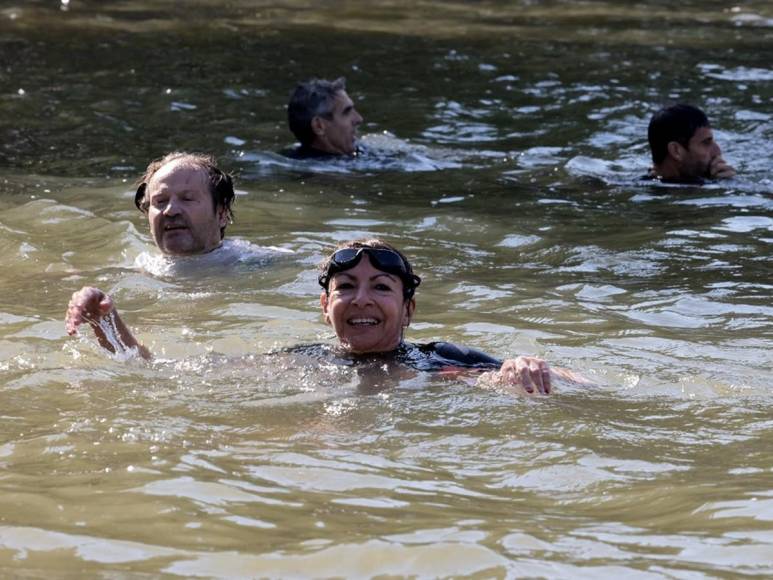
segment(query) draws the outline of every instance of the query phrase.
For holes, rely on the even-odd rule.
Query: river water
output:
[[[768,2],[595,2],[311,2],[120,2],[0,1],[0,485],[0,574],[26,577],[342,577],[405,576],[702,578],[773,574],[773,402],[771,361],[773,205],[773,10]],[[430,375],[392,377],[364,386],[352,372],[265,353],[298,344],[333,341],[319,315],[314,266],[338,240],[379,235],[405,249],[423,278],[411,340],[453,340],[502,356],[533,353],[592,378],[594,388],[560,384],[550,398],[521,398]],[[212,152],[237,178],[236,222],[228,228],[237,263],[188,262],[171,268],[156,256],[142,215],[133,208],[133,182],[150,160],[174,148]],[[369,153],[355,162],[296,164],[275,154],[293,141],[284,124],[284,105],[295,82],[314,75],[345,78],[365,122],[361,132]],[[706,109],[737,178],[701,187],[657,186],[637,179],[648,170],[647,119],[662,103],[689,101]],[[111,291],[128,323],[157,356],[152,363],[108,357],[88,337],[66,338],[62,322],[69,295],[85,283]],[[294,253],[266,260],[261,246],[278,246]]]

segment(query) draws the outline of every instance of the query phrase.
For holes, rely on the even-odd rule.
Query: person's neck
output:
[[[348,355],[353,358],[371,358],[369,359],[385,357],[386,358],[394,356],[400,349],[404,347],[404,342],[402,339],[392,347],[383,350],[367,351],[357,351],[353,350],[344,344],[340,344],[336,347],[339,351]]]
[[[678,180],[682,178],[681,174],[677,165],[672,158],[668,157],[660,163],[654,164],[654,165],[651,171],[654,175],[656,177],[663,180]]]
[[[650,176],[663,182],[670,183],[699,184],[705,183],[703,178],[684,175],[681,170],[679,165],[676,161],[669,157],[661,163],[653,166],[650,171]]]

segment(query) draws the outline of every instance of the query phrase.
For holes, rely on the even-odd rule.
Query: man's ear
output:
[[[671,157],[680,162],[683,160],[683,155],[685,150],[683,146],[679,143],[675,141],[670,141],[667,146],[668,152]]]
[[[326,323],[326,324],[330,324],[330,317],[328,311],[328,306],[329,302],[327,293],[323,291],[320,295],[320,306],[322,310],[323,317]]]
[[[311,127],[314,134],[321,137],[325,134],[325,127],[323,119],[318,116],[314,116],[311,122]]]
[[[219,205],[217,209],[217,214],[219,227],[222,228],[228,225],[230,221],[229,219],[228,212],[224,206]]]
[[[405,315],[402,322],[402,327],[409,327],[413,315],[415,311],[416,303],[415,298],[413,297],[405,302]]]

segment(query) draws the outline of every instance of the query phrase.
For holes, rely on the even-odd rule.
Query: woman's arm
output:
[[[86,322],[90,325],[100,345],[111,353],[116,353],[117,350],[127,350],[136,349],[143,358],[148,359],[152,357],[149,350],[138,342],[121,318],[111,297],[95,287],[84,287],[74,293],[68,305],[65,321],[66,332],[72,336],[77,334],[80,326]]]

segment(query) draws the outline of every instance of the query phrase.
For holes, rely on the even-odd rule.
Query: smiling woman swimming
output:
[[[421,281],[404,255],[389,243],[376,239],[342,243],[320,266],[319,283],[322,288],[320,303],[325,322],[333,327],[338,340],[337,345],[304,345],[286,351],[323,359],[342,365],[384,370],[390,372],[408,368],[423,371],[474,375],[479,385],[505,388],[528,393],[550,394],[552,378],[559,377],[582,383],[586,382],[565,369],[550,369],[545,361],[535,357],[521,356],[511,359],[500,360],[476,350],[446,342],[416,344],[404,340],[404,332],[411,322],[416,307],[415,292]],[[118,314],[111,297],[96,288],[85,287],[72,295],[66,317],[67,334],[76,335],[80,324],[87,323],[92,327],[101,346],[112,352],[116,351],[116,343],[128,349],[136,349],[144,358],[150,358],[150,352],[138,342]]]
[[[320,296],[320,303],[325,322],[332,326],[338,339],[338,345],[326,349],[351,364],[375,361],[395,362],[418,370],[447,372],[468,369],[476,374],[478,385],[512,387],[530,393],[550,394],[552,376],[579,382],[586,382],[565,369],[550,369],[544,360],[534,357],[519,356],[513,359],[500,360],[477,350],[445,342],[418,344],[404,340],[404,332],[412,320],[416,307],[415,292],[421,281],[404,254],[391,245],[378,239],[343,242],[320,266],[319,283],[323,290]]]

